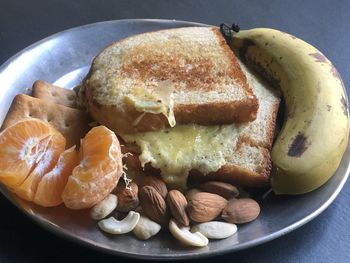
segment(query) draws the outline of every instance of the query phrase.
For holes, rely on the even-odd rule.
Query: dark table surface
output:
[[[349,93],[350,83],[350,1],[346,0],[330,1],[305,0],[283,1],[274,0],[268,1],[251,0],[247,1],[166,1],[128,0],[124,1],[110,0],[53,0],[49,1],[41,0],[0,0],[0,64],[25,47],[54,33],[73,27],[100,21],[130,18],[155,18],[185,20],[217,25],[224,21],[229,23],[236,22],[244,29],[256,27],[272,27],[291,33],[309,42],[319,48],[334,63],[341,75]],[[202,260],[204,262],[350,262],[350,182],[347,182],[336,200],[318,217],[295,231],[275,240],[259,246],[236,253]],[[133,262],[133,260],[106,255],[83,247],[60,238],[44,230],[28,219],[3,197],[0,195],[0,262],[58,262],[89,261],[110,262]]]

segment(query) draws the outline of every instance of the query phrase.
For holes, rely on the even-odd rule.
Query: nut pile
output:
[[[127,187],[124,182],[120,182],[112,194],[108,196],[101,202],[93,207],[90,212],[91,217],[95,220],[99,220],[98,225],[102,231],[112,234],[122,234],[131,232],[138,238],[142,240],[146,240],[157,234],[161,229],[168,230],[178,240],[186,245],[200,247],[206,246],[209,242],[208,239],[222,239],[233,235],[237,230],[236,224],[247,223],[257,218],[260,212],[260,207],[258,203],[252,199],[240,194],[239,190],[234,186],[228,183],[212,181],[203,183],[196,186],[196,188],[189,189],[185,194],[177,190],[172,190],[168,191],[167,187],[163,180],[155,176],[148,175],[143,177],[142,182],[138,185],[132,181]],[[120,214],[128,213],[121,221],[112,216],[105,218],[109,215],[115,213],[114,211],[118,211],[116,215],[118,219]]]

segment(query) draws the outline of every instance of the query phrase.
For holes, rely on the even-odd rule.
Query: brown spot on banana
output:
[[[332,107],[331,105],[326,105],[327,109],[327,111],[330,111]]]
[[[332,64],[331,68],[331,72],[334,77],[338,79],[342,82],[342,81],[338,72],[334,65]]]
[[[343,95],[340,100],[342,110],[343,110],[344,115],[348,117],[348,107],[346,99],[345,99]]]
[[[307,140],[307,138],[303,133],[299,132],[298,135],[295,136],[292,142],[289,147],[288,154],[288,156],[295,157],[299,157],[306,151],[310,144]]]
[[[309,55],[314,58],[315,58],[315,61],[318,62],[323,63],[327,63],[327,59],[323,54],[319,52],[314,52],[316,53],[310,53]]]

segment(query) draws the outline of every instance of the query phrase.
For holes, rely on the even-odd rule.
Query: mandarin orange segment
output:
[[[29,173],[33,170],[36,165],[36,162],[43,156],[43,152],[45,149],[52,136],[58,133],[55,129],[52,128],[49,124],[37,119],[29,118],[28,119],[22,120],[8,127],[0,133],[0,181],[8,187],[14,189],[24,182]]]
[[[122,173],[122,156],[119,142],[114,132],[103,126],[98,126],[90,130],[82,141],[80,149],[82,158],[79,165],[75,167],[67,183],[62,195],[63,202],[68,208],[77,209],[89,208],[101,201],[115,188]]]
[[[44,175],[38,185],[36,193],[33,201],[37,204],[46,207],[51,207],[56,206],[62,203],[63,201],[61,196],[64,188],[67,182],[68,178],[72,173],[73,169],[79,164],[79,157],[78,153],[75,149],[75,145],[65,151],[61,154],[55,167],[49,172]]]
[[[50,136],[47,143],[46,142],[46,147],[42,149],[42,153],[36,161],[34,168],[21,185],[20,185],[13,191],[20,197],[28,201],[33,201],[34,196],[38,185],[42,177],[47,173],[53,169],[57,162],[61,153],[65,150],[66,141],[62,134],[58,133]]]

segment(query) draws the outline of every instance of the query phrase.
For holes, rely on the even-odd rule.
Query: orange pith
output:
[[[72,174],[68,179],[68,181],[62,195],[62,199],[67,207],[73,209],[81,209],[91,207],[105,198],[114,188],[117,184],[122,172],[122,163],[121,152],[119,142],[115,134],[110,130],[102,125],[91,129],[82,141],[80,149],[80,153],[82,157],[80,164],[74,168]]]
[[[17,189],[26,179],[29,174],[33,172],[33,178],[37,179],[34,175],[38,172],[35,169],[43,159],[46,151],[52,148],[65,148],[65,138],[48,124],[40,120],[29,118],[18,122],[2,131],[0,134],[0,182],[1,182],[11,189]],[[28,187],[33,187],[29,183]],[[54,150],[55,154],[58,150]]]
[[[64,188],[67,182],[68,178],[71,174],[73,169],[79,164],[79,158],[78,153],[75,149],[75,145],[62,153],[59,158],[57,163],[53,169],[49,172],[44,175],[38,185],[36,193],[33,201],[37,204],[45,207],[49,207],[56,206],[62,203],[63,201],[61,197]]]
[[[37,189],[37,187],[41,179],[45,174],[53,169],[57,162],[60,155],[64,150],[66,141],[64,137],[59,133],[58,133],[49,137],[48,141],[47,141],[45,149],[43,149],[42,154],[36,162],[33,170],[27,177],[22,184],[15,188],[15,193],[21,198],[29,201],[33,201],[34,195]]]

